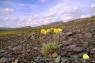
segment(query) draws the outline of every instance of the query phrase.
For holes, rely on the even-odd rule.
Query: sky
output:
[[[88,17],[93,16],[95,15],[95,0],[0,0],[0,27],[16,27],[31,26],[33,27],[42,25],[46,25],[46,24],[60,21],[67,22],[67,21],[75,19]]]

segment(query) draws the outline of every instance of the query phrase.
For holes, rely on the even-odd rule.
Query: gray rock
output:
[[[77,34],[78,37],[81,38],[84,36],[81,34]]]
[[[11,63],[12,59],[10,58],[6,58],[4,57],[0,59],[0,63]]]
[[[68,58],[62,58],[61,61],[62,59],[61,63],[66,63],[68,60]]]
[[[69,49],[74,50],[72,49],[76,48],[76,45],[70,45],[66,48]]]
[[[69,41],[62,41],[62,44],[66,45],[70,45],[72,43]]]
[[[92,34],[90,33],[86,33],[83,35],[87,38],[91,38],[92,36]]]
[[[84,48],[82,47],[75,47],[73,50],[73,51],[78,52],[80,52],[84,50]]]
[[[60,63],[61,60],[61,56],[59,56],[53,61],[56,63]]]
[[[31,63],[36,63],[33,61],[31,61]]]
[[[89,44],[87,43],[89,42],[85,42],[81,45],[85,48],[87,48]]]
[[[65,35],[70,36],[74,33],[72,32],[66,32]]]

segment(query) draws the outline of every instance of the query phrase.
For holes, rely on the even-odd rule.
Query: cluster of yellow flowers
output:
[[[63,31],[62,30],[61,28],[51,28],[49,29],[41,29],[41,33],[43,34],[47,34],[47,33],[52,31],[52,29],[54,33],[58,33]]]
[[[57,33],[62,32],[62,29],[60,28],[58,28],[53,30],[55,31],[53,32]]]
[[[41,32],[42,34],[46,34],[52,30],[49,29],[45,30],[47,29],[41,29]]]

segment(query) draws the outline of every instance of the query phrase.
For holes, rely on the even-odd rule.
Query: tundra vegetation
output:
[[[56,22],[51,24],[39,26],[40,27],[30,27],[14,28],[0,28],[0,63],[95,63],[95,16],[93,16],[89,18],[83,18],[70,21],[65,23],[63,22]]]

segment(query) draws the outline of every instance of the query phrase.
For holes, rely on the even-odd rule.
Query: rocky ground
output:
[[[49,34],[45,36],[42,36],[42,35],[38,33],[39,34],[31,34],[27,36],[26,35],[22,37],[18,36],[19,37],[0,37],[0,39],[2,42],[0,48],[1,48],[0,51],[0,63],[95,63],[95,26],[89,26],[88,29],[88,31],[84,31],[85,29],[84,27],[84,30],[75,32],[71,30],[69,31],[64,31],[60,33],[58,37],[60,37],[57,40],[60,46],[59,50],[56,52],[59,54],[53,54],[54,57],[50,58],[51,57],[45,57],[47,56],[43,55],[41,50],[42,44],[41,46],[42,41],[48,43],[46,42],[51,42],[55,40],[56,42],[56,38],[53,38],[52,34]],[[82,56],[84,55],[82,54],[86,54],[85,53],[89,55],[90,58],[87,60],[83,60]],[[9,43],[4,44],[5,42],[3,44],[4,39],[7,39],[4,41],[6,41]],[[38,37],[40,36],[40,38]],[[38,39],[39,38],[39,41]]]

